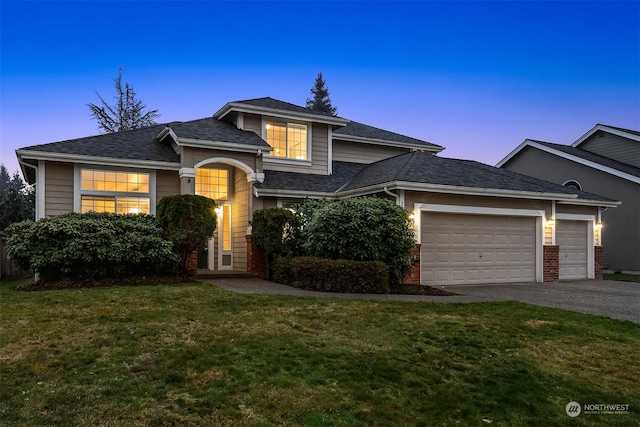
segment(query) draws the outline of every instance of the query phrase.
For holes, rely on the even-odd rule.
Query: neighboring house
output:
[[[496,165],[501,168],[543,179],[587,192],[604,195],[621,202],[620,206],[615,209],[603,209],[602,216],[605,231],[603,238],[605,268],[610,270],[640,273],[640,132],[606,125],[598,124],[581,137],[570,146],[527,139]]]
[[[270,98],[261,98],[227,103],[211,117],[187,122],[177,122],[126,132],[101,135],[22,148],[16,151],[27,181],[37,185],[37,218],[69,212],[102,211],[155,213],[157,200],[171,194],[200,194],[214,199],[219,207],[219,227],[199,260],[200,268],[265,274],[251,241],[250,219],[254,210],[266,207],[287,206],[306,197],[335,199],[373,195],[390,199],[413,213],[419,259],[407,281],[429,285],[480,283],[555,281],[561,278],[592,278],[601,276],[600,211],[617,206],[614,200],[471,161],[448,159],[436,156],[444,147]]]

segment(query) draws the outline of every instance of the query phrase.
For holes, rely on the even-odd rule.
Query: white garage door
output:
[[[577,221],[561,220],[557,222],[556,233],[556,243],[559,247],[559,280],[567,280],[588,279],[588,221]]]
[[[531,282],[535,281],[536,253],[536,218],[526,217],[434,213],[423,213],[421,224],[421,282],[426,285],[448,285],[482,283]]]

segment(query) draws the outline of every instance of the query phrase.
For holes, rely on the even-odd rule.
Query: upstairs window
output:
[[[267,142],[273,149],[269,156],[299,160],[307,160],[307,124],[267,121],[266,126],[266,138]]]
[[[150,213],[150,173],[127,172],[104,170],[82,169],[80,175],[81,179],[80,188],[81,213],[92,211],[99,212],[109,212],[122,214],[131,213]]]

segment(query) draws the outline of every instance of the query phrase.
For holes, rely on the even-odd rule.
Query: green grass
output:
[[[0,285],[0,424],[13,426],[66,425],[117,426],[226,426],[423,425],[500,426],[555,426],[638,425],[640,408],[640,324],[509,302],[466,304],[409,303],[233,294],[207,284],[191,284],[29,292],[14,292],[15,282]],[[581,403],[630,404],[629,415],[581,415],[574,419],[567,416],[564,408],[571,399]]]
[[[604,280],[609,280],[620,281],[631,282],[640,283],[640,275],[628,274],[617,273],[613,274],[604,274],[603,276]]]

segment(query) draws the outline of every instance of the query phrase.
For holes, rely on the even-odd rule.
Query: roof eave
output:
[[[57,161],[73,163],[82,163],[109,166],[125,166],[150,169],[173,170],[179,170],[180,166],[180,162],[169,162],[154,160],[128,159],[82,155],[63,153],[54,153],[31,150],[15,150],[20,163],[27,159],[34,160],[53,161]]]
[[[311,198],[318,199],[323,198],[332,199],[336,199],[336,193],[332,192],[318,192],[303,190],[274,189],[264,188],[257,188],[257,186],[254,190],[256,197],[279,197],[302,198]]]
[[[254,153],[258,154],[260,152],[269,152],[273,150],[273,148],[267,144],[263,145],[257,145],[245,144],[223,141],[204,140],[188,138],[178,138],[176,142],[179,146],[186,146],[195,148],[218,149],[224,149],[232,151]]]
[[[351,190],[341,191],[338,193],[340,197],[351,197],[384,191],[385,186],[389,191],[401,190],[429,192],[475,196],[484,196],[526,199],[553,200],[570,204],[582,204],[607,207],[616,207],[620,202],[578,199],[578,195],[573,194],[555,193],[546,193],[499,189],[490,189],[471,187],[431,184],[402,181],[391,181],[388,182]]]
[[[226,104],[212,116],[215,118],[221,119],[232,112],[252,113],[262,115],[267,115],[290,119],[297,120],[312,121],[312,122],[328,124],[336,126],[346,126],[350,121],[342,118],[309,113],[302,113],[286,110],[248,105],[244,103],[232,102]]]
[[[597,132],[601,130],[611,134],[640,142],[640,136],[627,132],[625,132],[619,129],[615,129],[605,125],[597,124],[591,129],[571,145],[573,148],[577,147],[590,137]]]
[[[418,143],[413,143],[398,141],[363,137],[343,134],[337,132],[333,134],[333,140],[340,140],[350,142],[366,143],[371,144],[407,148],[414,148],[431,152],[436,153],[443,151],[445,147],[430,143],[425,141],[424,144]]]

